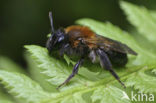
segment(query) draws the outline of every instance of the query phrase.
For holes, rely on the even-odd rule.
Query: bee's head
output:
[[[52,17],[52,12],[49,12],[49,16],[51,25],[51,29],[52,31],[51,35],[47,41],[46,46],[46,47],[51,54],[52,50],[57,49],[58,49],[60,44],[63,43],[64,39],[65,40],[64,30],[61,28],[55,31],[54,29]]]

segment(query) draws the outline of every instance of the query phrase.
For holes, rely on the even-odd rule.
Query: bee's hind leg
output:
[[[84,60],[84,58],[81,58],[75,65],[72,71],[72,73],[62,84],[57,87],[58,90],[61,86],[62,86],[69,82],[75,75],[76,74],[78,73],[79,66],[81,66]]]
[[[119,82],[120,83],[122,84],[124,88],[126,87],[122,81],[121,81],[119,77],[112,68],[112,65],[107,55],[103,50],[99,49],[97,49],[96,52],[100,59],[100,63],[102,67],[109,71]]]

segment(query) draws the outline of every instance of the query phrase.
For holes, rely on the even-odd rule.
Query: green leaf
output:
[[[37,62],[36,64],[35,60],[32,59],[30,55],[31,54],[25,53],[25,58],[27,62],[28,66],[28,70],[32,79],[39,83],[43,88],[45,90],[48,92],[52,92],[53,90],[53,92],[57,90],[56,89],[54,86],[53,88],[52,85],[46,80],[49,79],[49,77],[45,75],[42,74],[42,72],[43,68],[38,67]]]
[[[92,98],[92,102],[95,102],[99,100],[99,103],[106,103],[104,102],[111,103],[130,103],[130,100],[127,94],[123,91],[122,90],[112,86],[109,87],[105,86],[101,86],[100,88],[96,89],[93,93],[91,97]]]
[[[151,10],[149,11],[151,15],[153,18],[154,19],[156,20],[156,11],[153,11]]]
[[[44,92],[42,88],[37,83],[33,81],[28,77],[22,74],[17,73],[13,73],[5,71],[0,70],[0,80],[2,81],[1,83],[6,87],[4,88],[8,89],[10,94],[15,97],[20,100],[22,100],[26,103],[34,103],[38,102],[43,99],[48,97],[49,95],[48,93]]]
[[[156,43],[156,20],[154,12],[151,16],[151,13],[144,7],[140,7],[130,3],[123,1],[120,2],[120,3],[123,10],[126,14],[128,19],[132,25],[134,25],[140,33],[142,35],[148,39],[150,41],[154,43]]]
[[[87,103],[82,97],[82,93],[75,93],[74,95],[68,96],[62,99],[61,103]]]
[[[153,69],[152,71],[155,75],[156,73],[156,69]]]
[[[3,88],[0,87],[0,103],[16,103],[14,102],[13,101],[13,100],[10,96],[10,95],[5,92]],[[1,85],[0,84],[0,86],[1,86]]]
[[[60,61],[57,60],[53,58],[49,58],[48,51],[44,48],[38,46],[33,45],[29,46],[25,46],[32,55],[33,59],[35,59],[38,64],[38,66],[44,69],[42,72],[42,73],[47,75],[52,78],[47,81],[50,81],[53,85],[57,85],[61,83],[65,80],[66,77],[67,79],[68,70],[66,69],[62,69],[67,67],[65,66],[61,66],[61,65]],[[59,70],[61,69],[65,70],[63,71]],[[62,65],[64,65],[63,63]]]
[[[3,70],[9,71],[12,72],[17,72],[21,73],[26,74],[26,73],[22,67],[18,65],[8,58],[6,57],[0,56],[0,69]]]
[[[14,103],[12,101],[6,100],[1,99],[0,102],[1,103]]]
[[[126,83],[127,86],[135,86],[133,87],[137,90],[138,88],[141,92],[148,93],[156,93],[156,88],[155,90],[156,84],[156,77],[146,74],[146,70],[149,70],[149,67],[146,66],[143,68],[138,72],[133,73],[130,75],[128,77],[125,83]]]

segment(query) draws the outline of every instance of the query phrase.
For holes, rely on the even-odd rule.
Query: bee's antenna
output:
[[[53,21],[52,12],[50,10],[49,15],[49,16],[51,27],[51,31],[53,34],[54,30]]]

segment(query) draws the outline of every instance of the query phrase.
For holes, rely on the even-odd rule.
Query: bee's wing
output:
[[[98,35],[95,36],[97,37],[93,39],[89,39],[87,40],[86,38],[86,42],[88,42],[92,44],[95,44],[102,49],[107,50],[105,51],[110,50],[117,51],[118,52],[130,54],[136,55],[138,54],[126,45],[117,41],[111,39]]]

